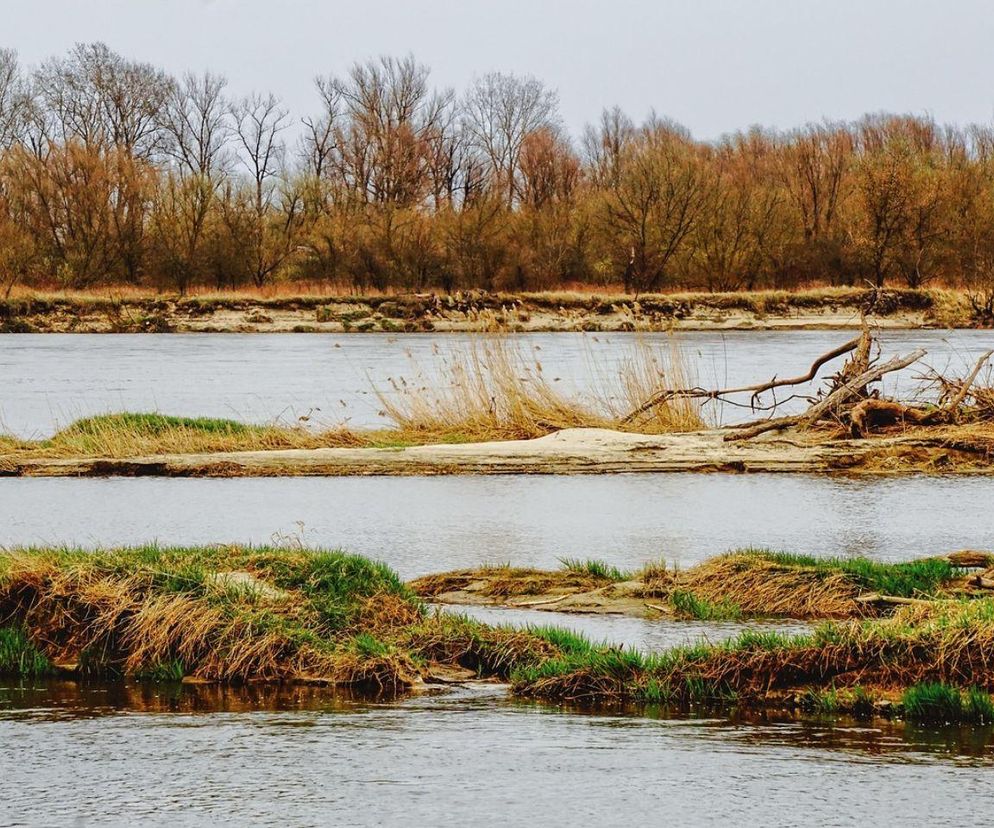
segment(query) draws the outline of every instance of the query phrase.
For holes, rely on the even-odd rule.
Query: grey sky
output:
[[[755,123],[786,128],[820,117],[849,118],[877,110],[928,113],[945,122],[991,121],[994,107],[994,6],[987,0],[739,0],[489,0],[354,0],[0,0],[0,44],[16,48],[29,65],[81,41],[104,40],[115,50],[174,71],[210,69],[228,75],[234,91],[271,90],[282,96],[298,117],[316,106],[311,80],[317,73],[341,72],[353,61],[381,54],[412,54],[432,67],[436,84],[463,88],[473,75],[496,69],[533,74],[559,90],[564,120],[574,132],[615,102],[638,119],[652,108],[687,125],[697,137],[708,138]]]

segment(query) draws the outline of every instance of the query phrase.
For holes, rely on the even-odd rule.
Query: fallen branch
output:
[[[978,360],[973,370],[964,381],[962,385],[956,394],[943,408],[950,412],[955,412],[962,403],[983,367],[990,359],[994,351],[988,350]]]
[[[671,609],[662,605],[653,604],[645,601],[645,606],[650,609],[657,611],[664,614],[671,614]]]
[[[569,597],[569,594],[565,594],[551,599],[542,599],[534,601],[512,603],[510,606],[517,607],[530,607],[554,604],[559,602]]]
[[[960,406],[966,397],[978,374],[994,352],[988,351],[980,357],[972,371],[960,386],[956,394],[942,406],[925,409],[908,406],[894,401],[874,399],[866,399],[854,406],[850,414],[852,436],[861,437],[875,427],[906,423],[917,425],[934,425],[945,424],[957,418]]]
[[[656,406],[676,398],[692,398],[717,399],[730,394],[752,392],[751,404],[755,402],[759,395],[767,391],[780,387],[801,385],[814,379],[819,369],[826,363],[858,348],[864,340],[863,334],[824,354],[814,361],[807,373],[798,377],[779,379],[775,376],[769,381],[755,385],[713,390],[698,388],[676,389],[664,389],[656,392],[622,419],[622,423],[628,423]]]
[[[884,595],[879,593],[866,593],[856,597],[854,600],[859,603],[876,603],[894,605],[917,605],[934,603],[933,600]]]
[[[735,428],[733,433],[725,435],[724,441],[746,440],[770,431],[782,430],[796,426],[804,428],[816,422],[827,413],[857,395],[871,383],[878,381],[886,374],[905,368],[922,358],[927,352],[923,349],[918,349],[906,356],[894,358],[882,364],[869,369],[838,387],[823,399],[801,414],[772,419]]]

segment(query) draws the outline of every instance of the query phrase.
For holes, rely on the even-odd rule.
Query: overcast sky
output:
[[[787,128],[824,117],[851,118],[877,110],[924,113],[949,122],[992,121],[994,107],[994,5],[985,0],[659,0],[323,0],[0,0],[0,44],[17,49],[23,61],[31,65],[80,41],[102,40],[115,50],[176,72],[208,69],[225,74],[238,94],[255,89],[277,92],[298,116],[314,109],[313,76],[345,70],[352,62],[381,54],[412,54],[432,67],[436,84],[461,89],[476,74],[497,70],[535,75],[559,91],[564,122],[575,132],[607,106],[618,104],[637,119],[653,108],[689,127],[698,138],[709,138],[756,123]]]

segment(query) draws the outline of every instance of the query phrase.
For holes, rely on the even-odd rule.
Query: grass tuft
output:
[[[563,568],[571,572],[590,575],[595,578],[616,582],[626,581],[633,577],[633,573],[622,570],[600,559],[581,559],[565,557],[558,559]]]
[[[0,627],[0,675],[10,675],[28,677],[42,676],[53,670],[50,661],[38,650],[23,627],[17,626]]]
[[[674,590],[670,595],[670,601],[678,615],[682,617],[706,621],[718,621],[739,620],[742,616],[742,608],[734,602],[726,599],[718,602],[700,598],[692,592],[679,590]]]

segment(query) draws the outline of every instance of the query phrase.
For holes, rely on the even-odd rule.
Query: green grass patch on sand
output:
[[[874,561],[866,558],[819,557],[764,550],[746,550],[745,554],[752,554],[765,560],[788,567],[803,568],[827,574],[841,573],[866,590],[892,596],[911,597],[918,595],[934,595],[951,580],[962,575],[963,571],[948,561],[940,558],[930,558],[894,563]]]
[[[622,570],[600,559],[582,559],[566,557],[558,559],[564,570],[576,573],[589,575],[595,578],[616,582],[628,580],[633,577],[633,573]]]

